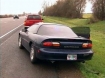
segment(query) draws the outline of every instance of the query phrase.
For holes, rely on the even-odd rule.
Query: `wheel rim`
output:
[[[33,60],[34,56],[34,48],[32,46],[30,56],[31,60]]]
[[[21,45],[21,36],[19,39],[18,45],[19,43],[19,48]]]

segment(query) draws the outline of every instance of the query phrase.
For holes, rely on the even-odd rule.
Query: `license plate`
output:
[[[67,60],[77,60],[77,55],[72,55],[68,54],[67,56]]]

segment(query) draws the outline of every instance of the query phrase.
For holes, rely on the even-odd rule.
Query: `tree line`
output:
[[[94,18],[101,20],[105,20],[105,0],[89,0],[91,1],[93,5],[92,9]]]
[[[56,16],[60,17],[75,18],[82,18],[83,13],[85,8],[86,3],[86,0],[57,0],[55,4],[49,6],[48,4],[44,3],[43,8],[43,15],[48,16]],[[92,5],[93,5],[92,8],[93,13],[93,17],[100,20],[105,20],[105,0],[87,0],[87,1],[91,1]],[[41,13],[40,11],[39,13]]]
[[[55,4],[50,6],[46,5],[44,6],[44,10],[43,15],[50,16],[58,16],[62,17],[75,18],[82,18],[82,14],[84,10],[86,2],[86,0],[58,0]]]

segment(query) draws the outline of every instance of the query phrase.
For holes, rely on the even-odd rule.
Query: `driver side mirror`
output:
[[[21,30],[23,31],[21,32],[27,32],[27,29],[25,28]]]

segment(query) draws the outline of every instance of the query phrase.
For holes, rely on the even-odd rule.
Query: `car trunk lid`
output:
[[[47,39],[42,42],[42,47],[46,48],[50,48],[63,49],[88,49],[92,47],[92,41],[87,39],[84,39],[80,38],[82,39],[77,38],[71,39],[67,39],[61,38],[63,39]],[[90,44],[91,44],[91,45],[90,46]]]

